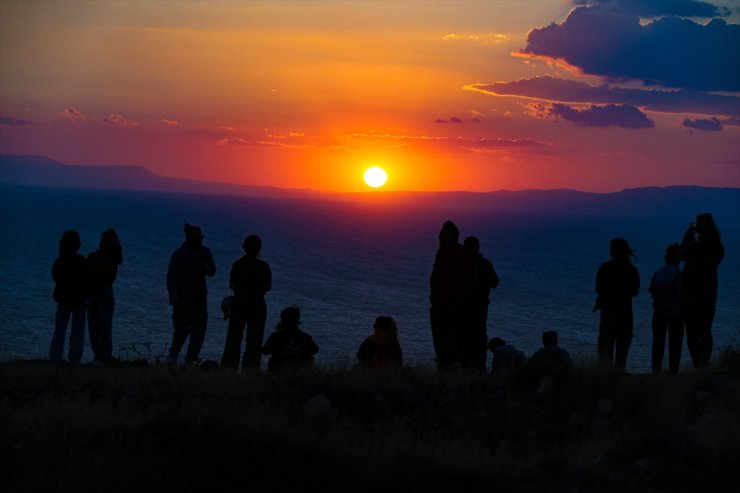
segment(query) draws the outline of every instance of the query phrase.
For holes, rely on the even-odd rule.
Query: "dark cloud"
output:
[[[465,89],[501,96],[517,96],[563,103],[625,104],[637,106],[649,111],[731,116],[735,117],[740,114],[740,98],[736,96],[708,94],[704,92],[683,90],[648,90],[611,87],[605,84],[597,87],[581,82],[545,76],[514,81],[489,84],[470,84]]]
[[[441,124],[451,123],[460,124],[465,122],[461,119],[453,116],[448,120],[442,119],[438,119],[434,120],[434,123],[443,123]]]
[[[722,123],[716,118],[712,118],[710,119],[694,119],[696,120],[687,119],[683,120],[682,125],[685,127],[697,130],[706,131],[721,131],[723,127]]]
[[[727,23],[722,19],[715,18],[705,25],[671,15],[643,24],[637,14],[592,7],[576,7],[564,22],[533,30],[529,33],[526,47],[519,52],[523,55],[564,61],[587,74],[602,76],[614,81],[641,80],[644,84],[707,91],[740,91],[740,25]]]
[[[20,119],[5,117],[0,117],[0,125],[11,126],[24,126],[31,125],[34,123],[31,121]]]
[[[644,17],[655,17],[667,15],[675,15],[683,17],[727,17],[731,11],[725,7],[720,7],[701,0],[573,0],[573,5],[585,6],[589,5],[612,11],[627,12]]]
[[[740,126],[740,116],[735,116],[722,120],[722,124],[725,125],[736,126]]]
[[[535,117],[546,119],[565,120],[581,126],[605,128],[610,126],[634,129],[653,128],[655,123],[637,108],[630,105],[611,105],[600,106],[592,105],[586,109],[579,109],[563,104],[556,103],[549,105],[535,104],[530,107]]]

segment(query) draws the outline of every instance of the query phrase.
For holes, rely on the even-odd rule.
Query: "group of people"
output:
[[[543,333],[543,348],[527,360],[524,354],[498,337],[488,340],[487,323],[490,292],[501,282],[492,264],[480,251],[480,240],[470,235],[460,244],[458,227],[448,220],[442,226],[430,281],[430,320],[437,367],[442,371],[457,367],[485,372],[488,349],[493,355],[491,373],[504,372],[520,367],[569,369],[573,364],[567,352],[558,345],[556,331]],[[669,342],[669,371],[678,372],[684,328],[694,366],[708,366],[712,348],[711,328],[717,296],[717,269],[724,255],[719,232],[710,214],[700,214],[686,233],[681,244],[670,245],[666,250],[665,263],[652,277],[649,290],[654,300],[652,365],[655,372],[661,370],[666,334]],[[101,236],[99,248],[86,258],[78,253],[81,243],[78,231],[65,231],[59,243],[59,255],[51,268],[57,305],[55,329],[50,348],[50,360],[62,360],[67,327],[71,318],[69,361],[76,364],[81,360],[86,314],[95,364],[105,364],[111,359],[114,300],[113,283],[123,259],[121,243],[115,230],[107,229]],[[265,296],[272,288],[272,273],[268,263],[259,258],[262,245],[259,235],[248,235],[242,245],[245,254],[233,263],[228,284],[234,295],[224,298],[221,306],[229,325],[220,365],[224,368],[259,369],[262,355],[269,355],[268,370],[310,365],[319,349],[310,335],[300,330],[300,309],[293,305],[282,310],[277,330],[263,343],[267,308]],[[210,249],[203,245],[204,236],[199,226],[184,224],[185,242],[171,254],[167,272],[167,286],[174,330],[169,352],[169,364],[177,365],[182,347],[189,341],[184,358],[186,365],[198,362],[208,322],[206,277],[215,276],[216,268]],[[617,237],[610,242],[611,259],[600,266],[596,278],[597,299],[593,311],[600,311],[598,347],[600,363],[624,369],[633,331],[632,298],[639,293],[639,274],[632,262],[634,254],[627,241]],[[395,319],[380,315],[373,325],[374,333],[363,342],[356,355],[359,364],[370,369],[398,369],[404,362]]]
[[[653,372],[661,372],[667,333],[669,372],[678,373],[685,328],[688,349],[694,366],[699,369],[709,365],[713,344],[711,329],[714,316],[718,289],[718,267],[724,256],[724,250],[718,229],[710,213],[698,214],[695,223],[691,223],[680,244],[671,244],[666,248],[665,265],[658,269],[651,278],[649,289],[653,302],[652,332],[653,338],[651,360]],[[633,334],[632,298],[638,294],[640,283],[639,274],[632,262],[635,256],[627,241],[620,237],[610,241],[610,259],[601,265],[596,276],[596,302],[593,311],[601,311],[598,343],[599,361],[604,365],[624,369]],[[684,263],[683,272],[679,266]]]

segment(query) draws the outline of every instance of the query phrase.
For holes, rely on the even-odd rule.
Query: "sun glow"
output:
[[[382,168],[377,166],[374,166],[367,169],[364,174],[364,180],[366,184],[370,187],[375,188],[379,188],[383,186],[387,181],[388,176],[386,172]]]

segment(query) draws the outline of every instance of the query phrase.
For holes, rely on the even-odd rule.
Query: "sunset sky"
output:
[[[335,191],[368,190],[361,177],[371,164],[386,168],[389,178],[384,190],[466,190],[477,191],[564,188],[603,192],[638,186],[687,184],[739,187],[740,177],[740,3],[687,0],[624,0],[431,2],[415,1],[374,2],[32,1],[0,0],[0,153],[44,155],[69,164],[139,164],[161,175],[234,183]]]

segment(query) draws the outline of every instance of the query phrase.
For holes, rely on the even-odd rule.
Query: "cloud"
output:
[[[544,155],[550,155],[563,154],[560,150],[554,148],[551,144],[530,139],[472,138],[440,136],[412,135],[370,134],[352,134],[348,137],[352,140],[372,141],[388,147],[413,146],[430,148],[437,151],[470,152],[511,152]]]
[[[613,81],[640,80],[645,84],[708,91],[740,91],[740,25],[727,23],[722,19],[715,18],[705,25],[671,15],[642,24],[637,14],[594,7],[576,7],[564,22],[529,31],[526,47],[518,52],[522,56],[565,62],[584,73],[601,76]]]
[[[468,41],[479,42],[488,45],[505,42],[509,40],[509,36],[501,33],[450,33],[443,36],[442,39],[446,41]]]
[[[740,116],[735,116],[722,120],[722,124],[725,125],[736,126],[740,126]]]
[[[704,131],[722,131],[723,127],[722,123],[716,118],[712,118],[710,119],[697,119],[693,120],[689,119],[684,119],[682,123],[683,126],[689,128]]]
[[[461,124],[465,122],[461,119],[453,116],[449,120],[439,119],[434,120],[434,123],[440,123],[444,124],[448,123]]]
[[[740,97],[728,95],[716,95],[698,91],[680,90],[657,90],[629,89],[610,86],[606,84],[599,86],[592,86],[586,83],[546,76],[489,84],[471,84],[464,86],[464,89],[497,96],[514,96],[565,103],[624,104],[640,107],[648,111],[675,113],[687,113],[730,116],[735,117],[740,114]]]
[[[122,116],[117,114],[111,114],[108,116],[103,118],[101,121],[106,124],[114,126],[138,126],[139,124],[138,122],[129,120]]]
[[[82,121],[87,120],[87,117],[80,111],[70,107],[63,110],[60,114],[65,117],[75,121]]]
[[[230,137],[226,138],[221,138],[217,140],[217,144],[223,146],[243,146],[257,148],[297,149],[318,149],[319,147],[309,144],[293,144],[282,141],[260,140],[252,140],[239,137]]]
[[[180,123],[176,120],[171,120],[166,118],[162,118],[160,121],[166,125],[171,126],[178,126],[179,124]]]
[[[28,120],[12,118],[8,117],[0,117],[0,125],[11,126],[15,127],[18,126],[25,126],[32,125],[34,122]]]
[[[655,123],[634,106],[626,105],[615,105],[611,104],[603,106],[592,105],[586,109],[577,109],[564,104],[554,103],[548,106],[539,104],[532,106],[536,116],[545,119],[565,120],[574,123],[579,126],[604,128],[613,126],[634,129],[653,128]]]
[[[674,15],[684,17],[727,17],[731,11],[726,7],[720,7],[701,0],[574,0],[572,4],[582,6],[597,6],[602,9],[620,12],[627,12],[644,17],[655,17],[667,15]]]

